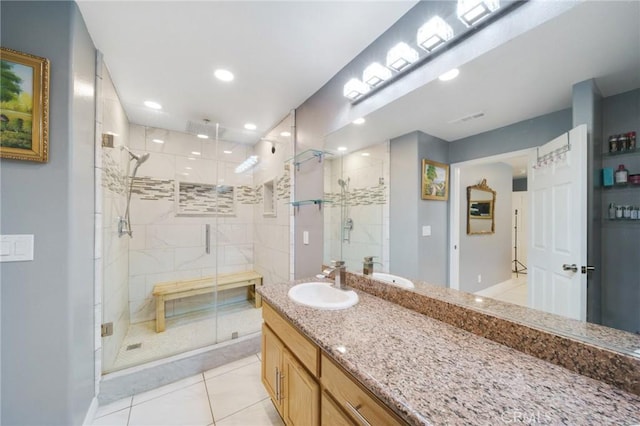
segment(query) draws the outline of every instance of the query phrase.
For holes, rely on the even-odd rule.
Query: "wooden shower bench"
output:
[[[262,285],[262,276],[254,271],[243,272],[214,276],[209,276],[196,279],[188,280],[166,282],[160,283],[155,285],[152,293],[156,299],[156,332],[161,332],[165,330],[165,302],[181,298],[210,293],[219,290],[224,290],[241,287],[248,287],[248,297],[253,299],[255,308],[260,308],[262,304],[261,296],[256,291],[256,287]],[[217,285],[213,282],[217,279]]]

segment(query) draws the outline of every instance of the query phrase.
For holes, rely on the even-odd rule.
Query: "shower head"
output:
[[[344,188],[348,185],[350,178],[347,178],[347,181],[346,181],[342,179],[338,179],[338,184],[343,188]]]
[[[123,145],[121,148],[127,151],[133,159],[135,159],[138,164],[139,165],[143,163],[149,158],[150,154],[148,153],[144,153],[140,155],[133,153],[130,149]]]

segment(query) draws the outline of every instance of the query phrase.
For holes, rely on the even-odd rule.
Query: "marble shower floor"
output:
[[[130,325],[113,367],[108,371],[114,371],[188,351],[232,339],[232,333],[237,332],[239,337],[259,331],[262,323],[262,309],[253,307],[252,303],[247,301],[224,306],[218,309],[217,316],[214,310],[203,310],[166,319],[166,331],[156,334],[154,320]],[[139,348],[127,350],[127,347],[140,344]]]
[[[91,426],[191,425],[242,426],[279,426],[284,425],[268,396],[260,380],[260,354],[256,354],[188,378],[99,407]]]

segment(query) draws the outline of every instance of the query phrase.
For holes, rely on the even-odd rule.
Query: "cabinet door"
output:
[[[284,420],[287,425],[312,426],[319,424],[319,386],[314,379],[286,349],[284,355],[284,375],[283,379],[284,385]]]
[[[324,393],[322,393],[321,402],[321,426],[351,426],[355,425],[342,411],[331,398]]]
[[[263,324],[262,331],[262,355],[261,376],[262,382],[274,403],[278,412],[283,416],[283,407],[282,402],[283,398],[282,379],[282,372],[284,348],[283,344],[280,340],[267,326]]]

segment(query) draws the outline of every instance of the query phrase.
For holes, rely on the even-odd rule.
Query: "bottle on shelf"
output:
[[[620,164],[617,169],[615,173],[615,183],[619,185],[622,185],[627,184],[628,180],[628,171],[623,164]]]

